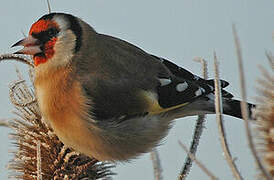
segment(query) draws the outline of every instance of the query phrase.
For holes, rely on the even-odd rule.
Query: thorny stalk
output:
[[[157,180],[161,180],[163,179],[162,172],[163,170],[162,169],[160,160],[158,152],[156,148],[154,149],[153,149],[151,153],[150,153],[153,166],[154,174],[154,179]]]
[[[16,54],[1,54],[0,57],[0,62],[6,60],[15,60],[23,63],[28,65],[32,67],[34,67],[34,65],[29,56]]]
[[[37,168],[37,180],[42,180],[42,173],[41,162],[42,164],[41,159],[41,144],[40,140],[37,140],[37,152],[36,150],[37,156],[37,164],[36,162]]]
[[[1,126],[6,127],[10,127],[10,122],[9,121],[4,119],[0,119],[0,128]]]
[[[178,141],[179,144],[182,148],[188,155],[192,160],[193,161],[194,161],[205,174],[211,178],[209,179],[215,180],[219,179],[211,172],[207,169],[205,165],[203,165],[200,161],[196,159],[195,155],[194,155],[190,152],[189,152],[187,147],[180,141]]]
[[[193,60],[196,62],[201,63],[202,67],[202,71],[203,77],[204,79],[208,79],[208,68],[207,61],[201,57],[195,57]]]
[[[195,129],[192,140],[190,148],[190,153],[195,156],[197,149],[198,149],[199,141],[201,137],[203,130],[205,122],[205,115],[198,115],[197,121],[196,122]],[[183,166],[183,167],[179,175],[178,180],[181,180],[186,179],[186,178],[189,173],[192,166],[192,160],[188,155]],[[207,63],[203,58],[199,57],[195,58],[194,57],[194,61],[201,63],[202,67],[202,71],[204,79],[208,79]]]
[[[36,102],[36,99],[35,98],[31,99],[33,98],[30,99],[30,98],[26,98],[23,100],[27,100],[29,99],[29,101],[23,102],[25,101],[21,102],[20,102],[16,99],[21,97],[16,93],[13,92],[16,92],[16,87],[17,89],[18,85],[23,83],[24,81],[25,83],[25,80],[19,79],[19,80],[15,82],[10,85],[10,90],[9,94],[10,96],[10,101],[11,101],[13,105],[23,107],[25,107],[32,104]],[[16,95],[17,97],[17,98],[15,97]],[[22,100],[21,98],[20,100]]]
[[[270,65],[273,71],[274,69],[274,57],[270,52],[266,52],[265,55],[266,55]]]
[[[49,13],[51,13],[51,8],[49,0],[47,0],[48,12]]]
[[[220,82],[219,75],[218,64],[215,50],[214,53],[214,64],[215,80],[214,78],[215,84],[215,103],[216,119],[217,121],[221,144],[225,157],[226,160],[234,176],[237,180],[239,180],[243,179],[232,158],[231,155],[228,145],[226,137],[226,135],[223,122],[222,113],[223,109],[222,104],[221,92],[220,87]]]
[[[242,53],[238,36],[237,34],[235,25],[233,23],[233,27],[232,25],[234,39],[236,51],[238,61],[240,80],[241,92],[242,96],[241,107],[242,112],[242,116],[245,122],[246,133],[248,141],[248,144],[255,159],[255,161],[258,167],[264,176],[269,180],[271,180],[272,179],[268,172],[266,170],[261,161],[255,148],[254,143],[252,138],[252,134],[249,126],[249,122],[247,107],[247,102],[246,104],[247,99],[246,95],[246,91],[243,66]]]

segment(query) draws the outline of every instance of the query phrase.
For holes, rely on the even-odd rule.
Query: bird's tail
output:
[[[215,114],[215,97],[213,93],[209,94],[209,95],[202,97],[191,103],[170,113],[170,114],[175,116],[175,118],[179,118],[187,116],[195,115],[210,114]],[[223,114],[231,116],[242,119],[241,102],[241,101],[230,98],[227,98],[223,97],[222,100]],[[247,102],[248,112],[249,118],[252,119],[252,110],[255,106],[254,104],[248,103]]]
[[[241,105],[241,101],[232,99],[225,99],[224,97],[223,102],[224,106],[223,107],[223,113],[227,115],[228,115],[242,119],[243,119],[242,114]],[[252,119],[252,108],[255,108],[255,105],[250,103],[247,103],[248,113],[249,118]]]

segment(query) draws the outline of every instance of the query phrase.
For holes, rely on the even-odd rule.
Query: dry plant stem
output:
[[[203,131],[204,125],[203,125],[205,121],[205,115],[199,115],[197,120],[196,122],[195,129],[193,137],[193,141],[192,141],[190,149],[190,153],[194,156],[195,156],[199,143],[199,141]],[[192,166],[193,159],[188,155],[184,164],[184,166],[179,175],[178,180],[183,180],[187,178],[187,176],[189,173]]]
[[[34,67],[34,65],[31,61],[31,60],[28,56],[15,54],[1,54],[0,57],[0,62],[4,60],[15,60],[19,62],[21,62],[28,65],[32,67]]]
[[[267,57],[269,62],[272,69],[273,71],[274,69],[274,56],[269,52],[267,52],[265,53]]]
[[[206,60],[200,57],[196,57],[198,58],[194,58],[194,61],[201,63],[202,67],[203,77],[204,79],[208,79],[208,66]]]
[[[149,154],[151,155],[151,159],[153,163],[154,175],[154,179],[157,180],[161,180],[163,179],[162,172],[163,170],[162,169],[160,160],[158,152],[156,148]]]
[[[194,134],[193,135],[193,139],[191,143],[190,149],[190,153],[195,156],[199,143],[203,130],[205,121],[205,115],[199,115],[196,122]],[[189,173],[192,166],[192,160],[188,155],[185,161],[184,166],[181,171],[179,175],[178,180],[183,180],[187,178],[187,176]],[[202,67],[203,71],[202,69],[204,79],[208,79],[207,63],[204,59],[199,57],[200,58],[195,58],[194,61],[201,63]]]
[[[9,122],[9,121],[1,119],[0,120],[0,128],[1,126],[6,127],[10,127],[11,126]]]
[[[12,84],[11,83],[10,90],[9,95],[10,93],[10,99],[12,103],[16,106],[25,107],[32,104],[36,102],[36,99],[34,98],[30,98],[32,99],[24,97],[24,99],[30,99],[29,101],[21,103],[20,101],[19,103],[17,99],[16,101],[15,94],[17,93],[14,93],[16,88],[21,84],[24,84],[25,80],[19,80],[17,81]],[[16,95],[19,97],[21,96]],[[20,93],[23,94],[25,93]]]
[[[41,163],[41,144],[40,140],[37,140],[37,152],[36,150],[37,156],[37,164],[36,162],[37,168],[37,180],[42,180],[42,176]]]
[[[257,165],[260,170],[265,177],[266,179],[270,180],[272,179],[268,172],[266,170],[261,161],[255,148],[248,120],[249,120],[248,117],[247,105],[246,100],[247,100],[246,93],[245,81],[244,76],[243,63],[241,49],[235,26],[235,25],[232,26],[235,45],[238,62],[240,79],[240,83],[242,98],[241,104],[242,116],[245,122],[246,133],[248,141],[248,144],[255,159]]]
[[[21,31],[22,35],[26,38],[27,37],[23,30],[21,28]]]
[[[226,160],[234,176],[237,180],[239,180],[243,179],[233,160],[231,156],[231,155],[226,138],[226,135],[223,122],[222,115],[222,111],[223,111],[220,87],[219,73],[216,54],[214,51],[214,64],[215,80],[214,78],[215,84],[215,103],[216,119],[217,121],[221,144],[225,157]]]
[[[49,0],[47,0],[48,12],[51,13],[51,8]]]
[[[189,152],[187,147],[180,141],[178,141],[179,144],[182,148],[188,155],[192,160],[193,161],[194,161],[205,174],[210,177],[210,179],[215,180],[219,179],[211,173],[206,167],[207,166],[205,166],[198,160],[196,158],[191,152]]]

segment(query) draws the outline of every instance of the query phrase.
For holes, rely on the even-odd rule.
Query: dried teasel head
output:
[[[61,180],[62,179],[80,179],[84,180],[89,179],[111,179],[111,176],[115,174],[109,170],[114,166],[110,164],[101,162],[78,153],[64,146],[62,142],[58,138],[43,122],[35,96],[32,88],[27,86],[27,84],[23,79],[18,70],[18,74],[19,80],[13,83],[10,88],[10,98],[16,109],[15,114],[19,117],[9,122],[7,127],[11,127],[15,132],[10,135],[16,146],[16,150],[14,152],[14,158],[9,162],[10,176],[12,178],[28,180],[51,179]],[[31,81],[34,77],[30,74]]]
[[[255,115],[257,119],[260,143],[258,147],[262,149],[262,155],[267,169],[272,177],[274,177],[274,76],[273,72],[274,68],[274,58],[271,54],[267,53],[268,60],[269,60],[272,71],[271,73],[267,72],[264,68],[260,68],[262,72],[263,76],[263,77],[258,80],[260,87],[258,88],[259,94],[257,98],[259,103],[256,108],[255,113]]]

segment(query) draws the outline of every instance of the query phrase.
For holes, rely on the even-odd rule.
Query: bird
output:
[[[153,55],[128,42],[115,37],[99,33],[90,25],[76,16],[60,12],[46,14],[32,24],[28,36],[11,46],[24,46],[13,54],[22,54],[31,55],[34,63],[34,70],[35,74],[34,87],[38,103],[43,119],[65,145],[79,152],[102,161],[119,162],[126,162],[150,151],[161,143],[171,127],[174,120],[182,117],[215,113],[214,97],[214,80],[206,80],[164,58]],[[242,119],[240,105],[241,101],[234,99],[232,94],[223,89],[230,84],[224,80],[220,80],[224,114]],[[251,115],[251,109],[256,105],[248,103],[249,114]]]

